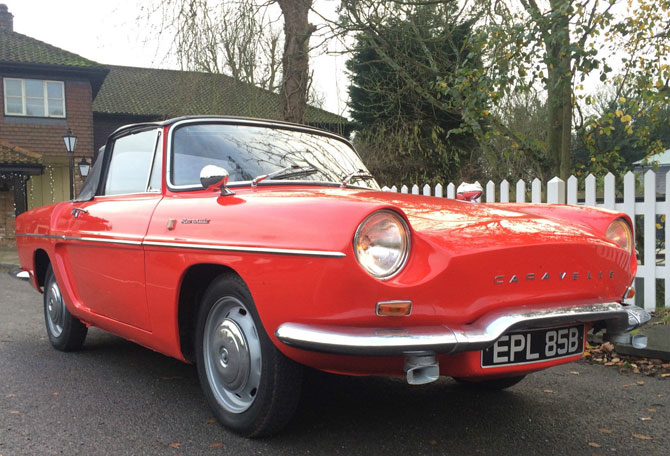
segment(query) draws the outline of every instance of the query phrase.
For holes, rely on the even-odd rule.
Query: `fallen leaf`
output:
[[[16,410],[10,410],[9,413],[12,414],[20,414],[20,411]]]
[[[639,434],[633,433],[632,436],[637,439],[644,440],[653,440],[653,437],[646,435]]]
[[[177,442],[172,442],[174,443],[170,443],[169,446],[175,448],[179,448],[181,447],[181,443]]]
[[[17,396],[14,394],[9,393],[11,394],[7,394],[6,397],[9,398]]]
[[[206,423],[211,424],[216,423],[216,419],[208,419],[206,422]]]
[[[544,393],[553,393],[554,391],[550,389],[546,389],[542,391],[544,391]]]
[[[616,357],[612,358],[611,362],[615,363],[619,363],[621,361],[620,358]]]
[[[59,394],[59,392],[53,392],[52,395],[54,396],[58,396]]]
[[[670,377],[670,373],[665,373],[661,374],[661,377],[664,378]]]
[[[635,374],[639,374],[640,372],[641,371],[637,368],[633,368],[633,371],[631,371]]]
[[[223,444],[219,442],[215,442],[215,443],[210,444],[210,447],[223,447]]]
[[[436,446],[439,443],[435,440],[431,440],[429,441],[430,445]]]
[[[643,421],[650,421],[653,419],[650,417],[641,417],[643,418],[639,418]]]
[[[593,442],[588,442],[588,445],[595,448],[600,448],[601,446],[600,444]]]
[[[600,433],[609,435],[612,434],[612,430],[610,429],[604,428],[600,428],[599,431]]]
[[[648,412],[652,413],[656,412],[656,409],[654,408],[648,408]]]
[[[607,362],[603,364],[606,366],[610,366],[615,365],[615,363],[610,361],[611,362]]]
[[[664,394],[662,393],[660,393],[656,396],[659,398],[663,398],[664,396]]]
[[[645,383],[646,382],[639,380],[641,381],[637,381],[637,385],[644,385]]]
[[[606,352],[610,352],[614,351],[614,347],[612,343],[608,342],[606,342],[602,344],[600,348],[604,351]]]
[[[574,375],[578,375],[581,374],[577,371],[570,371],[570,374]]]

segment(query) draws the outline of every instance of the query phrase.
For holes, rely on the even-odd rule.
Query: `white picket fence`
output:
[[[582,205],[609,208],[628,214],[634,222],[637,216],[643,216],[643,238],[648,241],[643,242],[643,251],[639,252],[637,278],[643,282],[642,291],[638,285],[638,305],[640,305],[639,294],[643,295],[643,305],[646,310],[654,310],[658,307],[670,307],[670,268],[668,264],[667,249],[661,249],[658,255],[656,247],[657,231],[657,216],[665,215],[665,220],[670,221],[670,173],[666,174],[666,193],[657,197],[656,188],[656,174],[649,169],[642,177],[638,185],[641,198],[636,197],[636,174],[629,172],[623,178],[623,191],[617,192],[617,184],[615,176],[610,173],[605,176],[602,188],[602,197],[598,198],[597,179],[592,175],[585,177],[583,193],[580,194],[578,178],[572,176],[565,181],[555,177],[547,182],[544,194],[542,182],[537,178],[532,181],[529,192],[525,181],[521,180],[516,183],[514,194],[514,202]],[[409,187],[405,185],[400,186],[400,192],[455,199],[456,185],[449,183],[446,188],[439,184],[434,187],[413,185]],[[485,184],[483,198],[485,202],[510,202],[510,183],[504,180],[498,185],[491,181]],[[656,282],[658,278],[664,280],[664,302],[657,303]],[[670,245],[670,229],[662,228],[666,247]],[[398,187],[383,187],[383,191],[398,192]],[[617,193],[624,196],[617,198]]]

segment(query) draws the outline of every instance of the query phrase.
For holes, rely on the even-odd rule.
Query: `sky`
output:
[[[149,36],[147,24],[137,19],[143,15],[141,8],[151,2],[139,0],[1,0],[14,16],[14,31],[27,35],[94,61],[105,64],[172,69],[180,68],[175,60],[166,56],[170,39],[166,37]],[[323,52],[313,56],[310,64],[314,72],[314,86],[320,95],[324,97],[324,109],[346,116],[346,104],[348,80],[345,69],[345,58],[338,51],[342,50],[342,44],[331,41],[329,46],[333,53]],[[316,6],[320,13],[333,18],[337,0],[316,0]],[[316,25],[324,21],[313,14],[309,20]]]

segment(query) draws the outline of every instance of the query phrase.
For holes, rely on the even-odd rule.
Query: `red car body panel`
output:
[[[288,346],[277,339],[274,332],[284,322],[355,327],[393,328],[432,325],[467,325],[495,309],[520,306],[531,308],[558,304],[587,304],[620,301],[636,274],[636,257],[603,236],[608,226],[618,217],[630,222],[626,214],[583,207],[516,204],[476,204],[445,199],[333,186],[279,183],[264,185],[231,187],[236,195],[224,196],[203,190],[172,193],[163,182],[162,193],[98,197],[88,202],[65,202],[29,211],[16,219],[17,243],[22,267],[30,273],[35,287],[40,290],[36,251],[44,251],[50,260],[70,312],[79,319],[170,356],[185,360],[179,326],[180,287],[189,269],[201,265],[217,265],[235,271],[248,286],[266,332],[281,352],[302,364],[333,372],[367,375],[372,374],[403,375],[403,356],[349,356],[321,353]],[[379,209],[393,210],[406,220],[411,232],[411,255],[402,271],[386,281],[373,278],[356,261],[352,238],[362,220]],[[479,350],[451,355],[438,355],[441,374],[459,377],[502,376],[529,372],[578,359],[581,355],[531,364],[482,369]],[[412,300],[411,316],[382,318],[375,313],[376,302],[394,300]],[[293,255],[290,250],[309,251],[311,255]],[[73,209],[86,210],[75,218]],[[253,249],[276,249],[271,254]]]

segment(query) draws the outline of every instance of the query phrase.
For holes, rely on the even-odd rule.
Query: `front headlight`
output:
[[[405,264],[409,253],[410,245],[409,229],[404,219],[394,212],[389,210],[380,210],[367,217],[360,225],[354,237],[354,249],[357,261],[372,276],[379,279],[387,279],[399,272]]]
[[[613,221],[609,226],[606,232],[606,237],[628,251],[632,253],[633,245],[633,239],[631,230],[627,222],[623,219],[620,218]]]

